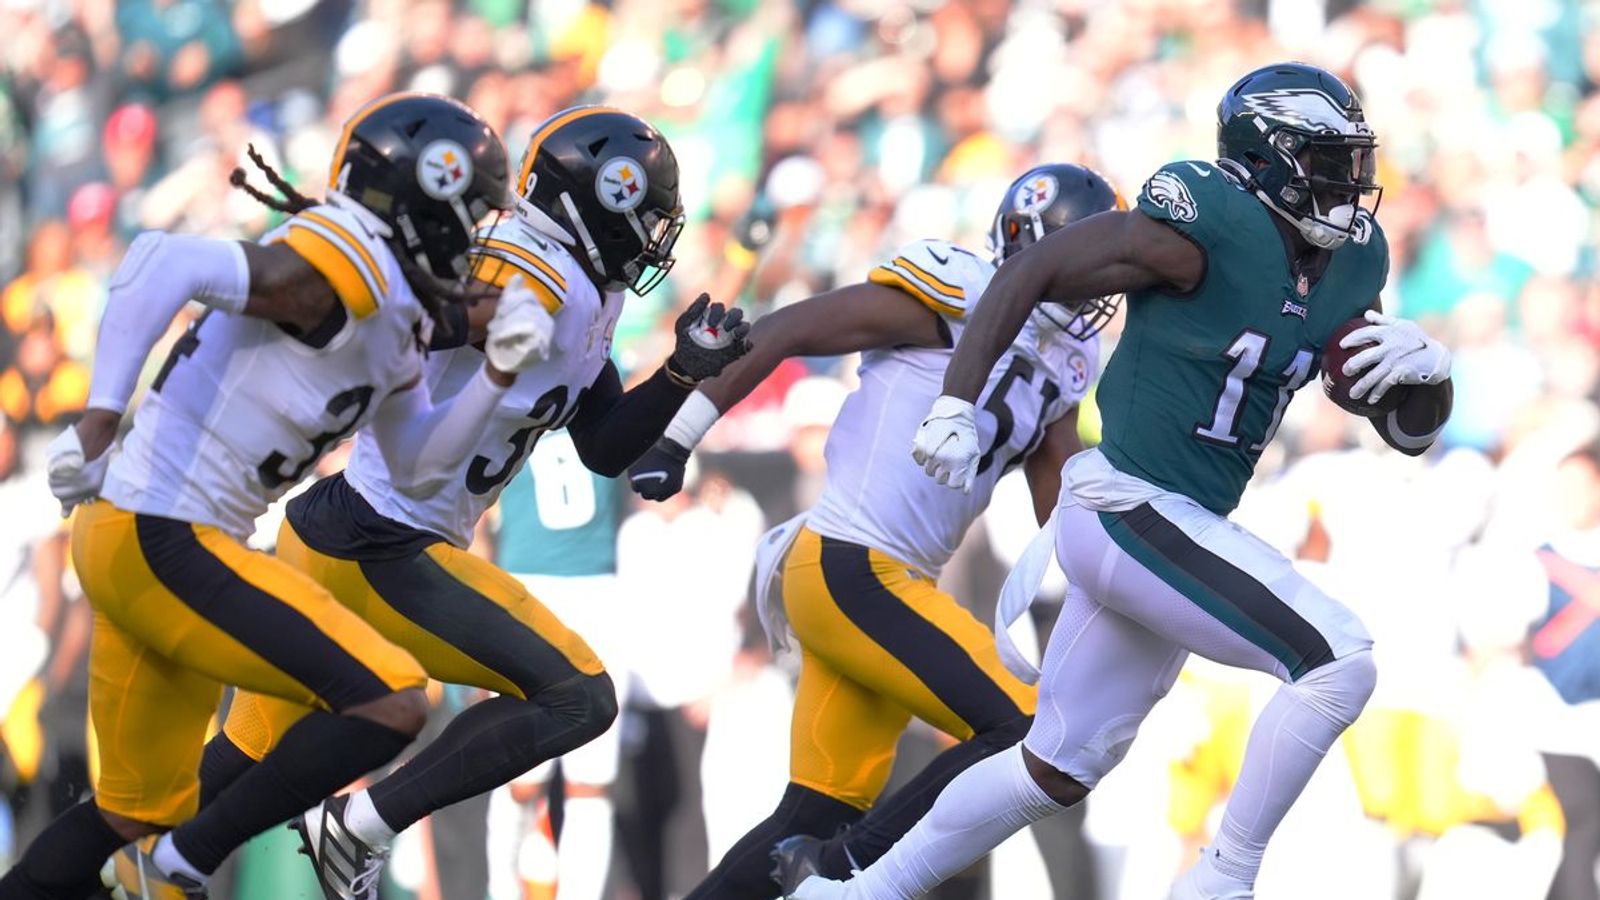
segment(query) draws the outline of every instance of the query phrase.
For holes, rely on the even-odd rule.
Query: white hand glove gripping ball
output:
[[[973,403],[943,394],[934,401],[926,418],[921,424],[911,445],[914,461],[923,466],[925,472],[939,483],[971,494],[981,453],[976,423],[976,411]]]
[[[1383,314],[1369,309],[1364,316],[1371,324],[1353,331],[1341,340],[1340,346],[1347,349],[1370,344],[1349,358],[1343,366],[1343,374],[1351,376],[1364,371],[1362,377],[1351,386],[1349,393],[1352,398],[1376,405],[1394,385],[1438,384],[1449,377],[1452,362],[1449,350],[1428,335],[1413,321]]]
[[[555,327],[554,318],[544,307],[521,275],[515,275],[507,282],[500,294],[495,312],[488,326],[485,351],[491,366],[502,372],[517,374],[549,358]]]

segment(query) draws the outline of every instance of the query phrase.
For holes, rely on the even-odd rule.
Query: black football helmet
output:
[[[1376,137],[1365,121],[1360,100],[1340,79],[1322,68],[1291,62],[1265,66],[1246,75],[1227,91],[1218,107],[1218,163],[1270,208],[1289,221],[1312,245],[1329,250],[1341,246],[1357,226],[1356,213],[1365,197],[1373,196],[1372,213],[1381,201],[1382,190],[1375,178]]]
[[[652,125],[630,114],[604,106],[581,106],[562,111],[544,122],[533,134],[524,155],[515,188],[517,212],[531,226],[565,243],[602,288],[614,290],[625,287],[642,296],[657,286],[674,264],[672,251],[684,224],[677,159],[664,137]]]
[[[1100,174],[1089,168],[1072,164],[1044,164],[1033,168],[1012,183],[994,218],[989,241],[997,265],[1061,227],[1103,211],[1128,208],[1124,199]],[[1045,324],[1079,339],[1088,339],[1101,330],[1110,322],[1121,302],[1121,294],[1073,303],[1041,301],[1035,310]]]
[[[347,121],[332,160],[328,189],[362,206],[391,227],[390,241],[400,259],[413,261],[427,274],[448,283],[462,281],[469,273],[468,253],[475,227],[492,213],[510,208],[508,161],[504,145],[492,128],[468,106],[447,97],[417,93],[396,93],[371,101]]]

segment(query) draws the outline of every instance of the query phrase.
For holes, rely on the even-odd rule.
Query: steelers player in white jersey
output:
[[[79,504],[72,527],[73,562],[95,612],[89,699],[101,756],[95,796],[51,824],[0,883],[0,898],[85,898],[98,889],[101,864],[120,844],[147,836],[140,858],[156,865],[147,879],[194,897],[226,855],[254,834],[290,817],[402,750],[423,724],[425,670],[306,575],[243,544],[257,517],[343,436],[368,425],[399,487],[419,497],[440,488],[450,463],[469,450],[515,374],[547,350],[553,322],[527,288],[507,289],[489,326],[491,358],[450,403],[434,404],[420,384],[430,313],[464,286],[474,223],[509,206],[507,157],[497,135],[471,109],[446,98],[411,94],[386,97],[361,110],[346,126],[333,159],[328,203],[316,206],[266,170],[287,198],[288,221],[256,244],[153,232],[139,236],[114,275],[99,334],[88,414],[49,448],[49,481],[66,509]],[[198,813],[198,766],[207,728],[227,683],[290,700],[312,709],[259,768]],[[193,299],[211,308],[173,348],[118,452],[110,447],[147,354],[182,305]]]
[[[522,466],[533,444],[548,430],[566,428],[584,465],[601,475],[618,476],[656,441],[693,388],[747,351],[749,324],[703,295],[678,318],[676,350],[652,376],[625,393],[610,355],[612,333],[628,291],[648,293],[668,270],[683,218],[677,162],[667,141],[649,123],[619,110],[591,106],[567,110],[546,121],[530,139],[516,185],[516,216],[479,234],[475,275],[496,285],[525,282],[556,321],[550,357],[526,371],[486,414],[487,428],[451,462],[448,479],[429,497],[408,494],[374,430],[361,430],[345,472],[324,479],[289,504],[277,545],[280,557],[333,592],[339,602],[417,658],[435,680],[484,688],[500,695],[468,708],[410,762],[365,790],[328,800],[296,822],[329,899],[374,897],[389,844],[398,832],[438,809],[490,790],[605,733],[619,711],[615,688],[596,654],[512,576],[467,550],[477,521]],[[202,777],[207,796],[246,776],[310,710],[295,699],[255,692],[240,696],[207,752]],[[466,391],[484,362],[479,348],[464,345],[430,355],[424,380],[436,403]]]
[[[764,539],[774,563],[758,569],[758,587],[781,567],[781,597],[762,602],[768,633],[780,640],[786,617],[802,649],[802,664],[793,716],[790,784],[776,811],[739,841],[690,898],[770,898],[780,892],[771,863],[776,843],[792,836],[833,837],[842,825],[856,826],[830,843],[786,841],[779,868],[839,873],[871,862],[911,826],[955,773],[1021,739],[1035,710],[1035,691],[1004,669],[991,631],[937,586],[937,578],[1004,472],[1023,464],[1042,521],[1054,505],[1061,463],[1078,448],[1075,411],[1098,367],[1098,331],[1116,310],[1114,299],[1068,307],[1047,303],[996,367],[984,395],[984,456],[976,488],[964,496],[932,484],[907,457],[906,447],[939,385],[965,321],[995,270],[995,264],[947,241],[925,240],[908,245],[870,272],[867,279],[783,308],[755,323],[752,354],[691,396],[659,444],[629,472],[635,491],[660,500],[680,489],[687,455],[720,415],[749,393],[786,357],[862,353],[859,385],[834,422],[826,447],[827,483],[813,510]],[[1123,205],[1118,193],[1097,173],[1077,165],[1043,165],[1013,183],[995,218],[991,244],[998,263],[1068,222]],[[901,733],[913,715],[964,742],[936,759],[904,790],[878,805]]]

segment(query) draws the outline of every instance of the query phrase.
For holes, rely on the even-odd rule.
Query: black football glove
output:
[[[662,437],[628,469],[631,488],[643,498],[654,501],[664,501],[682,490],[690,451],[670,438]]]
[[[720,303],[712,303],[707,294],[701,294],[678,318],[675,324],[676,347],[666,364],[669,374],[683,383],[694,384],[717,375],[727,366],[748,352],[752,348],[748,336],[751,325],[743,320],[743,311],[738,308],[728,310]]]

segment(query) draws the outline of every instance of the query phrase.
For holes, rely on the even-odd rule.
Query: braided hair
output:
[[[269,182],[281,195],[281,199],[265,192],[250,184],[244,167],[235,167],[230,174],[229,180],[231,185],[244,191],[258,201],[272,209],[286,214],[293,215],[316,205],[315,201],[302,194],[273,168],[256,149],[253,144],[247,144],[247,154],[252,163],[263,173]]]
[[[447,284],[434,277],[396,247],[395,257],[406,280],[419,302],[441,332],[448,337],[453,333],[452,318],[444,313],[445,305],[477,302],[487,296],[482,289],[470,284]],[[272,167],[251,143],[246,149],[249,159],[263,174],[280,196],[275,196],[251,185],[244,167],[235,167],[228,178],[231,184],[273,210],[292,216],[317,205],[316,201],[301,193]]]

